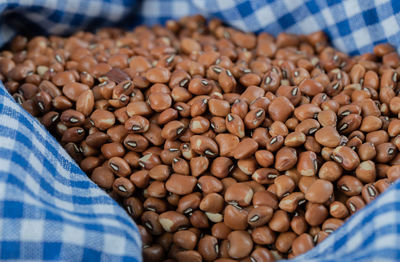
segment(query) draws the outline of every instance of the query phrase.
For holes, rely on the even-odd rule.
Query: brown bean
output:
[[[360,163],[359,157],[358,156],[353,150],[346,146],[338,146],[332,153],[332,159],[336,161],[338,163],[346,170],[354,170]]]
[[[389,180],[389,181],[393,183],[400,178],[400,165],[394,165],[390,167],[387,171],[387,177]]]
[[[279,208],[287,212],[294,212],[298,207],[299,206],[305,202],[305,198],[303,193],[301,192],[294,192],[282,198],[280,202],[279,203]]]
[[[183,248],[187,250],[193,250],[197,244],[198,238],[196,234],[189,230],[180,230],[182,231],[177,231],[173,236],[173,242],[179,247]]]
[[[317,142],[324,146],[329,147],[335,147],[339,145],[340,141],[340,136],[339,134],[334,127],[330,126],[325,126],[327,127],[323,127],[317,131],[316,130],[315,136],[315,140],[316,138]]]
[[[304,217],[304,216],[295,215],[292,219],[290,224],[291,228],[296,234],[300,235],[306,232],[308,228],[308,225]]]
[[[195,136],[190,137],[190,141],[191,147],[193,151],[199,154],[204,155],[211,157],[217,156],[218,152],[218,147],[215,141],[209,137],[197,135],[193,135]]]
[[[360,196],[352,196],[346,201],[346,205],[348,208],[351,214],[352,214],[358,211],[364,207],[365,205],[365,203],[362,197]]]
[[[277,232],[285,232],[289,229],[290,225],[290,221],[287,212],[286,212],[282,210],[276,210],[268,224],[269,227],[273,230]]]
[[[217,238],[218,239],[227,239],[227,237],[231,231],[231,229],[224,224],[226,223],[220,222],[213,225],[211,231],[213,236]]]
[[[313,203],[317,203],[322,204],[329,200],[332,196],[333,192],[333,186],[331,182],[324,180],[320,179],[316,179],[311,185],[308,189],[305,195],[305,198],[309,201]]]
[[[236,259],[243,258],[249,255],[253,247],[253,243],[251,238],[249,234],[245,231],[232,231],[228,236],[229,245],[228,252],[229,256]]]
[[[233,152],[234,157],[237,159],[242,159],[247,158],[254,154],[257,150],[258,149],[258,145],[256,141],[254,139],[248,138],[244,138],[236,147],[234,151]]]
[[[246,206],[248,206],[251,202],[253,195],[254,194],[252,189],[247,185],[243,183],[236,183],[227,188],[224,198],[225,198],[225,201],[233,205]]]
[[[275,232],[271,230],[268,226],[260,226],[262,227],[258,227],[252,230],[251,235],[254,242],[255,243],[261,245],[267,245],[272,244],[275,242],[276,236]]]
[[[358,179],[355,177],[347,175],[344,175],[338,180],[337,185],[340,190],[346,195],[349,196],[353,196],[358,195],[360,194],[362,190],[362,186],[363,186],[359,179]]]
[[[105,189],[109,189],[113,186],[114,180],[114,176],[111,170],[110,170],[106,167],[105,167],[99,166],[101,167],[96,167],[93,171],[91,177],[92,181],[96,183],[99,186]]]
[[[333,161],[326,161],[321,167],[318,173],[319,178],[332,182],[335,181],[341,177],[343,170],[343,169],[340,164],[337,163]]]
[[[160,224],[165,231],[170,232],[174,232],[180,229],[181,229],[185,228],[189,226],[189,221],[186,217],[180,213],[175,211],[168,211],[159,215],[158,219]]]
[[[298,236],[295,233],[291,232],[285,232],[280,234],[279,235],[276,240],[275,245],[278,251],[286,253],[287,252],[288,252],[292,245],[293,240]]]
[[[323,205],[322,204],[308,203],[307,206],[305,214],[305,218],[308,224],[312,226],[318,226],[322,224],[326,219],[328,216],[328,212],[327,208]]]
[[[240,206],[232,204],[226,206],[223,213],[223,217],[225,225],[229,227],[230,229],[235,230],[245,230],[247,227],[247,222],[248,212],[246,209],[242,209]]]
[[[279,171],[283,171],[291,169],[297,162],[297,154],[296,150],[290,147],[282,147],[277,153],[275,157],[275,168]]]
[[[315,153],[311,151],[306,151],[301,153],[300,152],[299,158],[297,164],[297,171],[303,176],[313,176],[317,174],[318,170],[318,166],[317,157]]]
[[[271,118],[275,121],[279,121],[284,122],[287,120],[294,110],[294,107],[290,101],[285,97],[278,97],[272,101],[268,108],[268,112]]]
[[[165,186],[167,190],[173,193],[180,195],[184,195],[192,192],[196,184],[197,180],[196,178],[188,176],[176,174],[172,174],[166,182]]]
[[[291,177],[283,175],[281,175],[274,179],[275,190],[277,197],[280,198],[287,195],[293,191],[296,185],[295,184],[295,183]]]
[[[292,245],[293,254],[297,256],[298,255],[300,255],[306,252],[314,247],[314,243],[312,238],[309,234],[305,233],[303,233],[295,239],[293,240]]]
[[[330,209],[329,211],[332,216],[336,218],[343,218],[347,217],[349,213],[347,209],[346,205],[341,202],[337,201],[335,201],[330,204]]]

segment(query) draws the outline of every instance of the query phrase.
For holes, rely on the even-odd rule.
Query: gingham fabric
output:
[[[0,260],[101,261],[141,261],[140,250],[141,245],[137,229],[125,211],[103,192],[94,185],[41,125],[12,100],[0,84]],[[112,25],[129,28],[141,23],[149,24],[162,23],[168,19],[198,13],[208,17],[218,17],[228,24],[247,31],[277,33],[284,31],[295,33],[307,33],[322,29],[328,34],[337,48],[351,54],[370,52],[374,44],[388,42],[400,48],[400,2],[395,0],[357,1],[299,1],[295,0],[273,1],[196,0],[153,0],[145,1],[123,0],[0,0],[0,45],[5,44],[16,32],[27,35],[38,34],[68,34],[80,29],[93,30],[99,27]],[[294,261],[400,261],[400,183],[396,183],[375,201],[349,219],[347,223],[314,249],[298,258]]]
[[[140,236],[132,220],[122,208],[103,191],[90,181],[59,144],[45,129],[40,123],[19,106],[1,84],[0,89],[0,260],[18,260],[85,261],[141,261],[141,245]]]

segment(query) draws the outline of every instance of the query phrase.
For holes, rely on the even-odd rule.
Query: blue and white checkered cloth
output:
[[[93,184],[72,160],[53,137],[33,118],[15,103],[0,83],[0,260],[101,261],[141,261],[141,243],[137,229],[128,215],[107,195]],[[129,28],[142,23],[149,24],[162,23],[169,19],[199,13],[207,17],[217,17],[228,24],[246,31],[260,32],[264,31],[274,34],[284,31],[295,33],[308,33],[323,29],[338,49],[351,54],[371,52],[374,44],[388,42],[400,49],[400,1],[379,0],[375,1],[352,0],[346,1],[308,1],[290,0],[276,1],[192,0],[150,0],[146,1],[118,0],[0,0],[0,46],[9,40],[15,33],[26,34],[68,34],[80,29],[88,30],[111,25]],[[332,234],[313,250],[297,258],[296,261],[400,261],[400,183],[396,183],[375,201],[349,219],[347,223]]]

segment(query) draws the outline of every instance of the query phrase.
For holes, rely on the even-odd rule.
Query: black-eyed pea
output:
[[[238,137],[236,135],[230,134],[219,134],[215,137],[215,141],[217,142],[221,156],[233,156],[233,152],[239,143],[240,142]]]
[[[231,113],[236,115],[243,119],[245,119],[244,118],[248,112],[249,108],[248,109],[248,105],[244,100],[240,99],[236,99],[233,103],[231,107]]]
[[[366,204],[368,204],[376,198],[379,194],[378,190],[375,187],[372,183],[364,185],[364,186],[361,193],[362,197]]]
[[[258,148],[258,144],[254,139],[250,138],[244,138],[237,146],[233,152],[233,156],[237,159],[244,159],[249,157],[254,154],[257,150]]]
[[[150,125],[149,121],[145,118],[139,115],[135,115],[125,121],[125,128],[131,133],[144,133],[148,131],[150,126]]]
[[[221,117],[225,117],[229,114],[230,110],[230,107],[229,102],[225,101],[227,100],[215,99],[210,99],[208,102],[208,106],[209,110],[212,115]]]
[[[387,129],[389,136],[394,137],[395,137],[400,134],[400,120],[398,119],[394,119],[392,120],[391,120],[388,126],[388,129]]]
[[[266,147],[267,143],[267,141],[270,137],[267,129],[265,128],[259,127],[252,131],[251,137],[258,143],[260,147]]]
[[[253,196],[254,193],[250,186],[247,185],[243,183],[237,183],[228,187],[225,193],[224,197],[226,202],[232,205],[236,205],[243,206],[243,207],[247,206],[251,203]]]
[[[284,197],[285,196],[291,193],[294,189],[296,185],[294,181],[293,181],[291,177],[283,175],[281,175],[274,179],[274,184],[276,187],[276,194],[278,198]]]
[[[335,147],[339,145],[340,141],[340,136],[335,127],[331,126],[326,126],[324,127],[323,127],[317,131],[316,130],[315,137],[316,141],[323,146],[330,147],[334,148]]]
[[[305,195],[305,199],[313,203],[323,204],[331,198],[333,193],[333,184],[329,181],[321,179],[316,179],[310,186],[307,191]]]
[[[390,167],[389,168],[386,174],[389,181],[393,183],[399,179],[400,177],[400,165],[394,165]]]
[[[253,242],[251,237],[249,233],[245,231],[232,231],[228,236],[229,245],[228,246],[228,252],[229,256],[235,259],[239,259],[248,256],[251,252],[253,248]]]
[[[275,245],[278,251],[285,253],[289,251],[290,248],[291,250],[293,240],[298,236],[295,233],[291,232],[283,232],[285,233],[280,233],[276,240]]]
[[[263,184],[270,184],[274,182],[274,179],[278,177],[279,175],[279,174],[278,170],[271,168],[259,168],[261,169],[257,169],[252,175],[252,179],[258,183]]]
[[[366,183],[371,183],[375,181],[376,179],[376,170],[374,161],[368,160],[360,163],[355,172],[356,176],[361,182]]]
[[[321,145],[319,144],[313,136],[307,136],[304,144],[304,148],[309,151],[311,151],[317,154],[321,153],[322,149]]]
[[[252,253],[251,252],[250,258],[251,262],[252,260],[259,261],[274,261],[275,259],[275,258],[272,252],[266,248],[260,247],[256,247]],[[222,262],[224,261],[219,261]],[[227,260],[226,262],[228,262]]]
[[[302,132],[306,135],[314,135],[320,127],[320,125],[318,121],[314,119],[304,119],[306,120],[302,121],[296,126],[295,131]]]
[[[283,171],[288,170],[295,166],[297,162],[297,154],[296,150],[290,147],[285,147],[280,148],[279,150],[276,154],[275,159],[275,168],[279,171]]]
[[[375,188],[380,192],[378,193],[382,193],[391,185],[389,179],[387,178],[382,178],[384,179],[380,179],[374,183]]]
[[[362,144],[361,144],[359,148],[358,149],[358,154],[361,160],[364,161],[371,160],[375,158],[376,154],[376,149],[373,143],[369,142],[367,142]]]
[[[272,244],[275,242],[276,238],[276,233],[267,226],[259,226],[261,227],[254,228],[251,232],[251,237],[255,244],[262,245],[267,245]]]
[[[272,120],[277,121],[285,122],[293,112],[294,111],[294,107],[290,100],[283,96],[273,99],[268,108],[268,113]]]
[[[341,219],[346,218],[349,214],[349,212],[345,204],[339,201],[335,201],[331,203],[329,207],[329,211],[330,215],[336,218],[340,218]]]
[[[172,174],[166,182],[165,184],[165,188],[170,192],[180,195],[185,195],[192,192],[198,180],[194,177],[183,175],[176,174]]]
[[[360,160],[358,156],[353,150],[346,146],[340,146],[336,148],[335,148],[332,153],[331,158],[338,163],[346,170],[350,171],[356,169],[360,163]]]
[[[192,157],[190,160],[190,167],[191,175],[195,177],[198,177],[206,171],[209,166],[209,160],[207,157],[203,156],[200,156],[196,157]]]
[[[292,117],[292,118],[287,119],[285,123],[285,126],[289,129],[287,130],[294,131],[299,122],[297,119],[297,118]]]
[[[195,152],[201,155],[205,155],[209,157],[213,157],[217,155],[218,153],[218,147],[215,141],[209,137],[197,135],[193,135],[195,136],[190,137],[190,143],[191,147],[194,151]]]
[[[198,248],[197,248],[199,253],[205,261],[213,261],[218,257],[219,253],[219,245],[218,240],[214,236],[206,235],[199,240],[198,244]]]
[[[199,116],[192,118],[190,121],[189,128],[193,133],[198,134],[202,134],[206,132],[209,129],[210,125],[210,121],[204,117],[200,116]]]
[[[295,211],[299,206],[305,202],[305,197],[303,193],[301,192],[293,192],[286,196],[281,199],[279,203],[279,208],[287,212],[291,213]]]
[[[274,152],[278,150],[283,146],[284,142],[284,137],[280,135],[273,137],[271,137],[267,138],[266,143],[266,149],[271,152]]]
[[[319,107],[313,104],[304,104],[300,106],[296,108],[295,107],[294,113],[295,117],[300,121],[303,121],[307,119],[313,118],[317,118],[318,115],[321,110]]]
[[[244,209],[239,206],[230,204],[226,206],[223,212],[224,222],[226,226],[233,230],[244,230],[246,229],[248,225],[247,223],[248,213],[247,209]]]
[[[174,211],[168,211],[159,215],[158,219],[160,224],[165,231],[168,232],[174,232],[180,229],[185,229],[190,226],[189,225],[189,221],[186,216],[178,212]]]
[[[254,129],[258,127],[264,122],[265,118],[265,113],[264,109],[263,109],[257,108],[259,109],[255,109],[248,112],[243,120],[244,120],[244,123],[247,129]]]
[[[200,262],[202,261],[202,257],[200,253],[194,250],[185,250],[181,251],[178,251],[175,255],[176,260],[179,262],[191,261],[196,262]],[[150,259],[147,261],[156,261],[151,259]],[[166,259],[165,261],[167,261]]]
[[[290,133],[286,136],[284,141],[284,145],[290,147],[298,147],[302,145],[306,142],[306,136],[304,133],[295,131]]]
[[[238,115],[231,113],[226,116],[226,125],[227,129],[229,132],[230,133],[239,137],[239,138],[243,138],[245,135],[245,128],[243,120]]]
[[[108,160],[108,164],[107,164],[111,171],[118,176],[123,177],[125,177],[131,174],[131,169],[129,165],[123,158],[119,157],[113,157]]]
[[[383,143],[376,146],[376,152],[377,152],[375,160],[380,163],[387,163],[393,159],[396,156],[397,152],[397,148],[394,144],[390,143]]]
[[[314,243],[313,239],[309,234],[305,233],[303,233],[295,239],[293,240],[292,245],[292,251],[295,256],[301,255],[314,247]]]
[[[308,228],[308,225],[304,217],[305,216],[300,216],[299,214],[295,214],[295,215],[292,219],[290,223],[290,226],[293,231],[294,232],[299,235],[306,232]]]
[[[217,178],[212,176],[206,175],[202,175],[198,180],[197,188],[198,186],[202,192],[206,194],[213,193],[218,193],[222,191],[223,190],[223,186],[222,181]]]
[[[220,194],[216,193],[211,193],[209,194],[208,194],[201,200],[199,208],[203,211],[205,212],[218,213],[221,211],[222,211],[224,204],[224,199]]]
[[[359,179],[353,176],[345,175],[344,175],[337,181],[337,185],[340,191],[341,190],[345,195],[350,196],[355,196],[360,194],[362,190],[363,185]]]
[[[335,181],[341,177],[343,170],[343,168],[337,163],[333,161],[328,161],[324,163],[319,170],[318,175],[319,178],[332,182]]]
[[[308,203],[306,208],[305,217],[305,218],[307,222],[310,226],[318,226],[322,224],[326,219],[328,216],[328,211],[326,207],[324,205],[320,204],[312,203]]]
[[[245,174],[249,176],[254,173],[257,169],[257,162],[255,158],[253,157],[249,157],[249,158],[237,160],[237,168],[238,168]]]
[[[255,228],[256,227],[262,226],[269,222],[269,221],[272,217],[273,213],[273,209],[271,207],[267,206],[259,206],[252,209],[248,212],[247,221],[247,222],[250,226]]]
[[[273,216],[269,222],[268,225],[273,231],[280,232],[287,232],[290,226],[290,221],[289,216],[287,212],[282,210],[278,210],[274,212]]]
[[[170,140],[174,140],[176,139],[183,134],[186,127],[185,128],[185,124],[180,121],[175,120],[166,124],[162,129],[161,136],[165,139]]]
[[[266,150],[259,150],[255,152],[255,157],[258,164],[262,167],[267,167],[271,166],[274,162],[274,156],[270,151]]]
[[[196,193],[191,193],[184,196],[179,200],[178,205],[176,211],[182,213],[186,215],[193,212],[195,210],[199,207],[201,200],[201,194],[198,192],[194,192]]]
[[[297,164],[297,169],[299,173],[303,176],[313,176],[317,174],[318,170],[318,164],[317,157],[315,153],[311,151],[307,151],[300,153],[299,158]]]
[[[229,173],[233,171],[234,165],[233,161],[229,158],[225,157],[218,157],[214,159],[211,165],[210,170],[211,174],[218,178],[222,178],[227,177]]]
[[[358,195],[357,196],[353,196],[349,198],[346,202],[346,205],[351,214],[353,214],[361,209],[366,205],[362,197]]]
[[[197,235],[193,232],[189,230],[182,230],[174,233],[173,238],[173,240],[174,244],[181,248],[183,248],[187,250],[193,250],[195,247],[197,243],[198,239]]]
[[[150,231],[152,235],[161,235],[164,231],[160,223],[159,222],[159,215],[156,213],[152,211],[146,211],[142,214],[141,219],[142,225]]]
[[[362,119],[361,127],[360,125],[360,130],[364,132],[371,132],[379,130],[382,126],[382,122],[380,118],[375,116],[367,116]]]

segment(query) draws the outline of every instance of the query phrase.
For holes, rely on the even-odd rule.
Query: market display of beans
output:
[[[400,58],[394,47],[387,44],[376,45],[372,53],[351,57],[332,48],[323,32],[307,35],[279,34],[276,38],[266,33],[256,35],[231,28],[214,19],[207,22],[202,16],[192,16],[176,21],[168,21],[165,26],[137,27],[132,31],[110,28],[101,29],[95,33],[78,32],[69,37],[16,37],[0,55],[0,79],[17,102],[45,126],[91,179],[124,207],[137,224],[143,241],[143,256],[145,261],[237,261],[260,262],[295,257],[306,252],[325,239],[353,214],[372,201],[400,176],[400,95]]]

